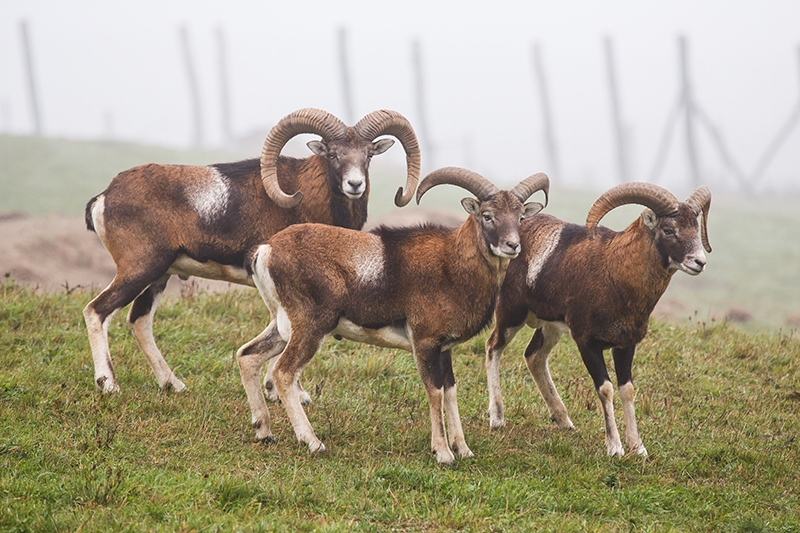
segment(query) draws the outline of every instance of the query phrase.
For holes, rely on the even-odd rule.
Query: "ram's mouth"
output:
[[[344,187],[343,192],[348,198],[353,199],[359,199],[363,194],[365,189],[364,185],[356,188]]]
[[[697,275],[704,271],[704,265],[699,267],[691,266],[681,263],[680,266],[683,271],[690,275]]]
[[[491,246],[491,249],[494,255],[503,258],[513,259],[517,257],[520,252],[519,248],[512,251],[508,251],[502,248],[495,246]]]

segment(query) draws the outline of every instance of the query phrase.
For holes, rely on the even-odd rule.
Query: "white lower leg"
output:
[[[639,435],[634,406],[635,392],[632,382],[628,382],[619,387],[619,393],[622,405],[623,419],[625,424],[626,444],[630,453],[635,453],[642,456],[647,456],[647,452]]]
[[[613,387],[610,381],[605,381],[597,390],[601,402],[605,424],[605,443],[608,455],[620,457],[624,456],[624,450],[622,446],[614,415],[613,398]]]
[[[273,321],[260,335],[244,345],[237,350],[237,361],[240,371],[240,375],[248,400],[251,410],[251,422],[256,431],[256,438],[265,441],[273,441],[270,424],[270,416],[260,383],[260,371],[268,359],[273,358],[285,348],[286,344],[278,334],[277,329]]]
[[[444,394],[443,389],[426,388],[429,403],[431,420],[431,449],[438,463],[448,465],[452,465],[455,461],[455,457],[447,442],[446,433],[444,422],[443,406]]]
[[[278,403],[279,399],[273,376],[273,369],[279,357],[276,357],[269,361],[268,368],[263,381],[264,390],[267,400]]]
[[[543,399],[546,404],[552,420],[556,423],[559,428],[566,429],[574,429],[574,425],[569,417],[565,406],[556,389],[549,372],[548,359],[549,350],[540,349],[527,360],[528,367],[531,374]]]
[[[112,366],[107,334],[108,326],[114,314],[113,312],[102,321],[98,315],[91,306],[92,302],[84,308],[84,316],[93,360],[95,384],[105,393],[110,393],[119,392],[119,387],[116,381]]]
[[[455,385],[444,389],[444,405],[447,422],[447,432],[449,435],[449,443],[452,450],[457,458],[465,458],[474,457],[474,455],[468,447],[465,440],[457,403],[457,395],[456,386]]]
[[[505,426],[504,413],[504,405],[500,382],[500,360],[503,350],[499,349],[491,350],[487,349],[485,363],[487,375],[487,384],[489,395],[489,423],[491,429],[497,429]]]
[[[129,314],[129,325],[139,345],[150,365],[155,375],[160,388],[166,390],[172,390],[178,392],[185,390],[185,384],[177,378],[165,360],[157,346],[153,334],[153,318],[161,293],[154,298],[150,311],[147,315],[141,316],[134,322],[130,322],[130,311]]]
[[[277,370],[275,374],[275,383],[282,403],[299,442],[307,444],[310,452],[324,453],[327,450],[321,440],[317,438],[302,406],[299,391],[295,384],[298,376],[286,375]]]

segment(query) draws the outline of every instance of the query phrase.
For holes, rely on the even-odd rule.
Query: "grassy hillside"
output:
[[[719,321],[729,315],[748,319],[739,325],[748,329],[792,330],[800,327],[800,240],[797,236],[800,225],[800,197],[758,197],[744,200],[715,193],[709,223],[710,240],[714,250],[708,257],[708,268],[699,278],[677,273],[658,311],[680,321]],[[178,151],[117,143],[85,142],[0,136],[0,188],[0,215],[10,211],[23,211],[37,216],[54,213],[81,217],[87,200],[105,188],[110,180],[121,170],[146,162],[206,164],[243,158],[242,154]],[[379,157],[373,166],[370,215],[380,217],[395,211],[392,201],[397,187],[404,183],[402,169],[383,166]],[[546,211],[571,222],[583,223],[587,211],[596,197],[595,193],[563,189],[554,180],[551,190],[551,202]],[[445,207],[458,213],[464,213],[458,201],[466,193],[454,187],[439,187],[428,193],[423,201],[425,207]],[[614,211],[603,220],[604,224],[619,230],[635,219],[642,208],[629,206]]]
[[[640,429],[651,459],[605,457],[602,418],[590,379],[573,344],[564,340],[555,348],[550,368],[577,430],[569,433],[554,428],[520,357],[527,336],[521,334],[505,354],[501,375],[506,399],[508,427],[489,431],[482,349],[485,335],[453,351],[466,438],[477,457],[450,468],[437,466],[429,452],[430,428],[425,395],[410,354],[330,340],[302,376],[314,402],[306,412],[330,453],[314,458],[296,440],[281,405],[270,406],[277,443],[267,446],[254,442],[247,404],[233,356],[235,349],[261,331],[267,314],[255,291],[197,296],[164,303],[156,330],[159,345],[189,392],[162,394],[120,314],[110,325],[111,348],[122,393],[104,398],[94,389],[91,359],[81,312],[90,294],[37,294],[5,282],[0,289],[0,531],[558,531],[630,531],[787,532],[800,530],[800,418],[800,338],[781,334],[747,334],[720,323],[677,326],[655,321],[634,362]]]
[[[153,162],[181,164],[207,164],[238,159],[243,156],[211,151],[185,151],[125,143],[76,141],[60,139],[46,139],[0,135],[0,186],[4,192],[0,197],[0,214],[11,211],[20,211],[37,216],[53,213],[68,215],[82,216],[87,200],[103,190],[114,177],[123,170],[141,164]]]

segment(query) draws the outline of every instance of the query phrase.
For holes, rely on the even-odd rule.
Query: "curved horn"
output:
[[[482,201],[489,199],[500,191],[497,187],[481,175],[469,170],[457,167],[444,167],[428,174],[421,182],[416,193],[417,204],[423,195],[430,189],[435,186],[443,184],[451,184],[466,189]]]
[[[628,204],[638,204],[652,209],[658,217],[665,216],[676,212],[679,202],[669,191],[657,185],[641,182],[633,182],[615,186],[604,193],[596,200],[590,209],[586,221],[586,225],[589,238],[593,238],[596,227],[602,217],[614,208]]]
[[[533,194],[541,189],[545,195],[545,201],[544,205],[546,208],[549,198],[549,179],[547,175],[540,172],[529,177],[522,181],[511,190],[520,200],[523,203]]]
[[[372,141],[380,135],[391,135],[397,138],[402,144],[406,154],[407,174],[405,189],[399,188],[395,197],[395,203],[399,208],[407,205],[413,197],[419,179],[421,158],[418,141],[410,122],[398,112],[389,110],[377,110],[363,117],[354,127],[355,131],[363,138]]]
[[[282,149],[290,139],[299,134],[308,133],[320,135],[326,142],[340,138],[345,135],[346,125],[334,115],[321,110],[312,108],[305,108],[296,111],[284,117],[271,129],[263,145],[261,157],[261,171],[262,181],[269,197],[279,206],[285,208],[295,207],[302,199],[302,192],[298,191],[291,195],[286,194],[281,188],[277,176],[277,161]]]
[[[702,211],[701,236],[702,243],[706,251],[710,253],[712,250],[708,241],[707,226],[707,221],[711,203],[711,191],[705,186],[700,186],[695,190],[685,202],[690,206],[696,215],[699,215]]]

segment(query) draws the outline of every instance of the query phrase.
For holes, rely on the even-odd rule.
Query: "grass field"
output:
[[[267,314],[255,291],[197,295],[164,303],[156,327],[157,341],[189,392],[176,395],[160,392],[121,315],[110,326],[111,347],[122,392],[107,398],[94,389],[91,359],[81,311],[91,294],[38,294],[5,281],[0,292],[0,531],[608,531],[800,532],[800,338],[795,334],[741,332],[722,322],[654,323],[634,362],[640,429],[651,459],[605,457],[602,419],[591,382],[572,343],[562,339],[551,359],[551,371],[577,429],[568,433],[554,428],[521,359],[526,335],[519,335],[504,357],[501,374],[506,400],[508,426],[500,431],[488,430],[481,336],[453,351],[461,411],[468,443],[477,457],[450,468],[437,466],[429,452],[430,430],[427,403],[410,354],[334,341],[327,342],[302,377],[315,402],[306,411],[330,453],[316,458],[297,443],[281,405],[270,406],[277,444],[266,446],[254,441],[246,400],[233,355],[236,348],[262,330]]]

